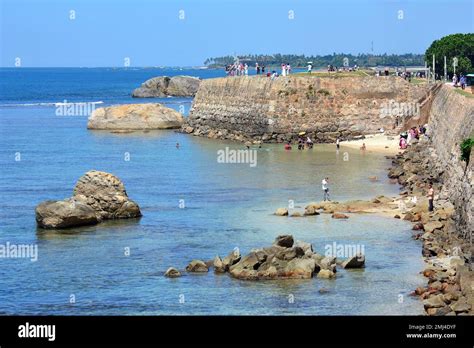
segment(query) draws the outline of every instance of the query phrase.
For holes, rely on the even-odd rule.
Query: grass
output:
[[[421,84],[425,84],[427,83],[427,79],[421,78],[412,78],[410,82],[413,84],[417,85]]]
[[[454,88],[454,91],[457,93],[469,98],[474,98],[474,94],[469,92],[465,90],[463,90],[460,88]],[[471,88],[471,86],[467,87],[465,88]]]
[[[367,72],[363,70],[358,70],[356,71],[348,72],[350,71],[341,72],[335,72],[317,71],[313,72],[310,74],[306,72],[302,72],[293,74],[290,76],[301,76],[322,77],[329,77],[333,78],[350,77],[360,77],[369,76],[371,72],[371,71]]]

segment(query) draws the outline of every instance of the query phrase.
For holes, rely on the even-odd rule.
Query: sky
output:
[[[0,0],[0,67],[12,67],[19,64],[23,67],[85,67],[158,66],[201,66],[206,58],[237,54],[293,54],[320,55],[336,53],[368,53],[381,54],[424,53],[432,41],[449,34],[474,32],[474,0]]]

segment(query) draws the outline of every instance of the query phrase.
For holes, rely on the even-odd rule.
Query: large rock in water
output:
[[[79,179],[74,189],[74,195],[70,198],[60,201],[46,201],[39,204],[35,210],[38,227],[53,229],[95,224],[106,219],[118,219],[140,217],[141,213],[138,205],[133,201],[129,199],[122,182],[115,176],[109,173],[92,170],[88,172]]]
[[[180,128],[184,121],[183,116],[178,111],[164,106],[158,103],[150,103],[146,104],[135,104],[117,105],[103,108],[99,108],[93,111],[89,118],[87,128],[101,130],[132,130],[155,129],[167,129]]]
[[[164,76],[160,76],[147,80],[138,88],[132,92],[132,97],[139,98],[165,97],[167,96],[190,97],[195,96],[201,81],[199,78],[188,76],[176,76],[172,77]]]
[[[307,279],[312,277],[315,273],[319,272],[320,268],[311,254],[312,246],[303,244],[300,241],[298,246],[293,246],[293,238],[290,234],[277,237],[274,243],[271,247],[253,250],[239,261],[230,267],[229,271],[232,276],[239,279],[250,280],[273,279]],[[302,246],[306,247],[306,253],[305,251]]]
[[[88,225],[92,225],[99,222],[94,209],[87,205],[76,201],[73,199],[69,199],[62,201],[46,201],[39,204],[36,208],[35,215],[36,213],[36,221],[40,227],[49,228],[65,228],[73,226]]]

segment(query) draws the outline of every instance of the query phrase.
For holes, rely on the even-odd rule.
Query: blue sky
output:
[[[124,66],[127,57],[131,66],[183,66],[202,65],[205,58],[232,54],[261,53],[330,54],[334,52],[342,53],[371,53],[371,41],[375,53],[423,53],[432,41],[448,34],[474,32],[474,0],[468,0],[248,0],[0,0],[0,67],[14,66],[16,57],[20,58],[22,67],[81,67]],[[71,11],[75,11],[75,19],[70,19]],[[399,18],[401,9],[403,18]]]

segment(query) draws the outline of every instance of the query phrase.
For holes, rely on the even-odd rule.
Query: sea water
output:
[[[222,70],[138,69],[0,69],[0,244],[37,245],[37,258],[0,258],[0,314],[129,315],[315,315],[423,314],[422,303],[408,294],[425,281],[419,274],[423,267],[419,242],[411,239],[410,223],[380,216],[351,214],[348,220],[334,220],[329,214],[300,218],[277,217],[272,214],[279,207],[291,207],[290,212],[303,210],[308,202],[322,200],[321,180],[328,175],[332,200],[369,199],[379,195],[397,195],[399,188],[388,181],[385,172],[390,163],[383,155],[341,147],[338,153],[333,145],[317,145],[311,150],[284,151],[280,144],[255,147],[257,164],[218,162],[218,152],[227,149],[246,149],[242,144],[196,137],[169,130],[122,134],[86,130],[87,116],[57,116],[55,102],[103,102],[99,106],[138,102],[158,102],[188,113],[192,98],[131,99],[130,92],[148,78],[161,75],[190,75],[205,78],[225,76]],[[316,251],[323,253],[329,244],[364,246],[367,266],[363,269],[338,271],[336,279],[285,280],[252,282],[233,279],[227,275],[183,273],[183,277],[171,279],[162,276],[171,265],[181,270],[193,259],[209,260],[218,255],[225,256],[237,247],[244,254],[255,248],[270,245],[279,234],[292,234],[296,239],[311,242]],[[115,174],[124,182],[128,195],[140,205],[143,215],[140,219],[109,221],[93,226],[57,231],[45,231],[36,227],[34,208],[44,200],[60,200],[72,195],[72,190],[79,177],[92,168]],[[379,182],[370,181],[368,176],[378,176]]]

